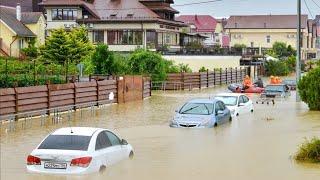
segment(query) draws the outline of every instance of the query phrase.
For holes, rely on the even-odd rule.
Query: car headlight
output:
[[[178,125],[176,121],[176,120],[173,119],[171,122],[171,125]]]
[[[203,118],[201,125],[204,126],[206,126],[210,125],[211,121],[211,118]]]

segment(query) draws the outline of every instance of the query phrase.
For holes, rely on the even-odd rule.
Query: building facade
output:
[[[225,30],[229,34],[230,42],[230,46],[232,47],[236,44],[244,44],[248,47],[255,48],[272,48],[273,42],[283,42],[295,48],[297,47],[297,38],[296,40],[297,32],[297,15],[254,15],[252,16],[231,16],[228,20]],[[315,39],[313,38],[312,25],[310,30],[307,15],[302,15],[302,27],[301,31],[302,39],[302,46],[304,58],[307,58],[308,51],[315,49]]]
[[[187,33],[197,33],[201,35],[206,37],[206,41],[205,39],[204,44],[206,47],[211,47],[215,45],[220,45],[220,36],[219,27],[217,30],[217,26],[218,22],[216,19],[209,15],[182,15],[178,17],[177,16],[177,20],[189,25],[190,26],[186,29]]]
[[[35,46],[39,46],[45,43],[45,25],[46,27],[45,19],[42,13],[36,12],[21,12],[21,7],[19,4],[16,8],[4,6],[0,6],[0,55],[4,56],[8,56],[20,58],[23,58],[22,49],[28,46],[28,43],[33,39],[37,40]]]
[[[180,33],[185,24],[175,20],[175,15],[179,12],[171,7],[173,0],[94,0],[90,1],[78,0],[72,0],[68,1],[62,0],[46,0],[39,4],[44,8],[47,18],[47,29],[49,33],[51,29],[63,28],[68,29],[84,25],[88,28],[88,36],[93,43],[103,43],[108,44],[110,50],[117,51],[132,51],[138,48],[147,48],[153,50],[162,49],[164,46],[169,49],[179,51],[180,47],[179,43],[180,39]]]

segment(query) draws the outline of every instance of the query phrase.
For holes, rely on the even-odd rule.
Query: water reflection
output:
[[[57,124],[52,124],[49,118],[42,128],[39,121],[34,121],[23,128],[20,122],[16,124],[16,132],[6,132],[8,125],[1,125],[1,179],[110,179],[138,179],[152,180],[160,179],[241,179],[245,180],[284,179],[296,180],[307,179],[316,179],[320,178],[319,166],[311,164],[297,164],[289,158],[297,150],[297,145],[301,143],[304,137],[320,136],[320,112],[309,112],[305,104],[294,102],[294,95],[289,99],[277,101],[275,105],[255,105],[255,113],[243,115],[226,124],[213,129],[173,129],[168,127],[168,123],[174,114],[175,109],[189,99],[196,97],[206,98],[225,89],[225,87],[188,92],[155,92],[154,96],[144,101],[118,105],[105,106],[94,111],[86,110],[81,113],[77,111],[73,116],[74,120],[70,122],[66,121],[67,114],[62,115],[63,121]],[[27,174],[25,168],[25,158],[38,143],[49,133],[55,129],[63,126],[93,126],[106,128],[114,130],[132,144],[135,150],[135,156],[133,160],[128,160],[107,168],[105,172],[84,176],[63,176],[35,175]]]

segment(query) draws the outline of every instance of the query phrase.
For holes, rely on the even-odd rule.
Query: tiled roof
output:
[[[24,24],[33,24],[38,22],[40,17],[41,17],[42,13],[40,12],[23,12],[21,15],[21,22]]]
[[[182,15],[176,18],[176,19],[190,25],[191,24],[195,25],[196,29],[196,32],[214,32],[216,28],[217,22],[217,20],[211,16],[209,15]]]
[[[94,0],[93,3],[84,2],[83,0],[46,0],[39,4],[41,5],[48,6],[70,6],[74,5],[83,6],[90,12],[92,12],[96,15],[96,19],[92,19],[80,20],[90,22],[101,21],[108,21],[112,22],[117,21],[159,21],[167,23],[176,24],[176,25],[185,26],[182,22],[171,21],[163,19],[158,15],[138,0]]]
[[[15,8],[8,7],[4,6],[0,6],[0,19],[15,32],[18,36],[25,37],[35,37],[36,35],[21,22],[16,19],[16,12]]]
[[[228,22],[225,28],[228,29],[296,29],[297,27],[297,16],[295,15],[254,15],[250,16],[231,16],[228,20]],[[306,15],[302,15],[302,29],[307,28],[307,22],[308,16]]]
[[[24,12],[29,12],[33,11],[32,2],[34,0],[0,0],[0,5],[4,6],[15,7],[17,6],[17,3],[20,3],[21,7],[21,10]]]

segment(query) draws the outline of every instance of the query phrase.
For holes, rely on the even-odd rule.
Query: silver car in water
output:
[[[221,100],[215,99],[195,99],[186,103],[178,110],[177,110],[175,115],[173,119],[170,124],[170,127],[179,128],[210,128],[227,122],[232,120],[230,111]]]

